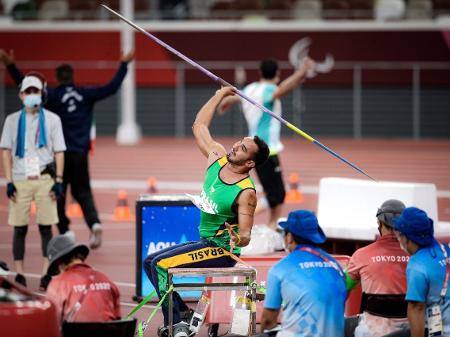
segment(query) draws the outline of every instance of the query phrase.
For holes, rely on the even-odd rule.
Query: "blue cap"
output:
[[[286,231],[291,233],[301,238],[316,244],[320,244],[326,242],[326,237],[323,231],[319,225],[317,218],[313,212],[306,210],[298,210],[289,213],[287,221],[280,222],[279,225],[281,227]]]
[[[434,233],[433,220],[427,216],[426,212],[418,208],[414,207],[408,207],[397,217],[393,219],[394,229],[398,231],[405,236],[410,240],[414,242],[420,246],[426,246],[430,245],[433,241]]]

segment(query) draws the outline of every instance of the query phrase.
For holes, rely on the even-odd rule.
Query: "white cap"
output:
[[[44,89],[41,81],[38,77],[34,76],[26,76],[21,83],[20,92],[22,92],[31,87],[34,87],[40,90]]]

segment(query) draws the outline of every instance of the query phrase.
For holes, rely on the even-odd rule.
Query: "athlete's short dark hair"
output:
[[[256,167],[264,163],[268,159],[270,151],[268,146],[262,139],[257,136],[254,136],[253,139],[256,144],[258,148],[258,149],[255,154],[253,159],[255,163]]]
[[[261,76],[265,79],[266,79],[270,80],[276,77],[278,69],[278,65],[276,61],[272,59],[266,59],[260,62],[260,68]]]
[[[74,83],[73,82],[73,69],[71,65],[67,64],[60,64],[56,69],[56,78],[59,83],[60,84],[65,85]]]

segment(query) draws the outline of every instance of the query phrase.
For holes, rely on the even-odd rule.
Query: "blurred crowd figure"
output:
[[[450,336],[450,294],[448,287],[450,272],[450,263],[449,259],[450,251],[449,245],[438,242],[434,236],[434,225],[433,220],[429,218],[425,211],[415,207],[407,207],[400,216],[394,219],[394,225],[395,233],[402,249],[411,255],[407,267],[407,290],[405,299],[408,303],[408,316],[410,329],[389,334],[388,337],[402,337],[409,336],[413,337],[432,336]]]
[[[116,285],[104,274],[88,265],[85,261],[89,253],[89,248],[85,245],[76,243],[70,236],[62,235],[57,235],[49,242],[48,247],[49,266],[48,271],[49,275],[53,276],[47,290],[47,297],[56,305],[61,322],[99,322],[116,320],[121,318],[120,309],[120,294]]]
[[[285,191],[282,168],[280,163],[279,154],[284,147],[280,139],[281,126],[280,122],[252,104],[244,100],[237,96],[229,96],[222,101],[218,108],[220,114],[222,114],[235,104],[240,104],[248,126],[248,133],[250,137],[257,136],[264,140],[268,145],[270,150],[270,155],[268,160],[262,165],[256,168],[257,175],[264,190],[265,198],[259,200],[256,212],[262,211],[268,208],[269,212],[267,226],[276,232],[277,228],[277,222],[281,215],[286,192]],[[300,68],[280,83],[280,72],[277,61],[270,59],[261,60],[259,71],[260,77],[259,81],[248,84],[243,90],[246,95],[274,113],[277,116],[282,116],[282,111],[281,98],[290,93],[296,88],[301,85],[308,75],[315,67],[315,61],[306,56]]]
[[[284,242],[289,254],[269,270],[267,281],[267,289],[261,321],[261,328],[262,336],[274,335],[269,331],[276,327],[280,310],[283,309],[283,315],[277,336],[281,337],[286,336],[323,336],[344,337],[344,312],[347,293],[344,271],[337,261],[329,254],[317,246],[326,242],[326,237],[318,222],[317,218],[312,212],[305,210],[290,212],[286,221],[280,222],[280,226],[284,229]]]
[[[48,263],[47,256],[47,246],[52,236],[51,226],[58,222],[57,206],[56,200],[62,196],[63,186],[64,152],[66,148],[60,118],[52,112],[42,107],[47,97],[46,79],[40,74],[33,71],[24,76],[19,87],[19,97],[22,103],[20,110],[8,115],[4,123],[0,143],[3,153],[3,167],[6,180],[6,193],[9,201],[8,224],[14,227],[12,248],[16,274],[15,281],[26,287],[24,258],[25,254],[25,243],[30,217],[30,209],[34,200],[36,207],[36,219],[39,229],[43,259],[43,275],[40,281],[40,289],[45,290],[50,279],[46,273]]]
[[[90,184],[89,165],[89,151],[91,147],[91,131],[94,121],[94,107],[97,102],[113,95],[118,91],[127,73],[128,65],[134,58],[134,50],[121,55],[119,67],[110,82],[102,86],[79,86],[75,85],[74,70],[70,64],[60,64],[55,71],[55,77],[58,84],[53,88],[46,88],[46,101],[41,103],[48,109],[58,115],[61,119],[65,142],[67,147],[65,154],[64,172],[62,178],[62,193],[57,203],[58,217],[57,226],[60,234],[75,235],[69,228],[70,221],[66,213],[66,192],[69,185],[73,197],[79,204],[83,213],[85,221],[90,231],[89,245],[94,250],[101,246],[103,230],[95,204]],[[0,58],[7,68],[9,73],[16,83],[21,83],[24,77],[16,65],[13,51],[0,50]]]
[[[394,233],[393,222],[394,217],[399,216],[405,208],[403,202],[393,199],[385,201],[377,210],[376,214],[379,236],[375,242],[357,250],[352,256],[346,270],[347,287],[350,291],[360,283],[362,288],[362,295],[361,316],[346,318],[346,336],[364,337],[380,337],[397,330],[407,328],[407,304],[404,299],[406,292],[406,267],[410,255],[401,248]]]

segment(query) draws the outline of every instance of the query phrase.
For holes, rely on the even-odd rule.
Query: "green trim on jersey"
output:
[[[239,229],[236,225],[239,219],[233,209],[234,204],[240,193],[246,189],[251,189],[255,190],[255,185],[250,176],[247,177],[233,184],[228,184],[222,181],[220,177],[220,171],[228,162],[226,157],[222,157],[208,167],[204,181],[201,198],[213,208],[215,215],[201,211],[201,218],[199,228],[200,238],[208,238],[215,242],[218,246],[228,250],[230,249],[229,243],[230,238],[224,222],[231,224],[235,232],[239,233]],[[236,246],[232,253],[239,254],[240,248]]]

